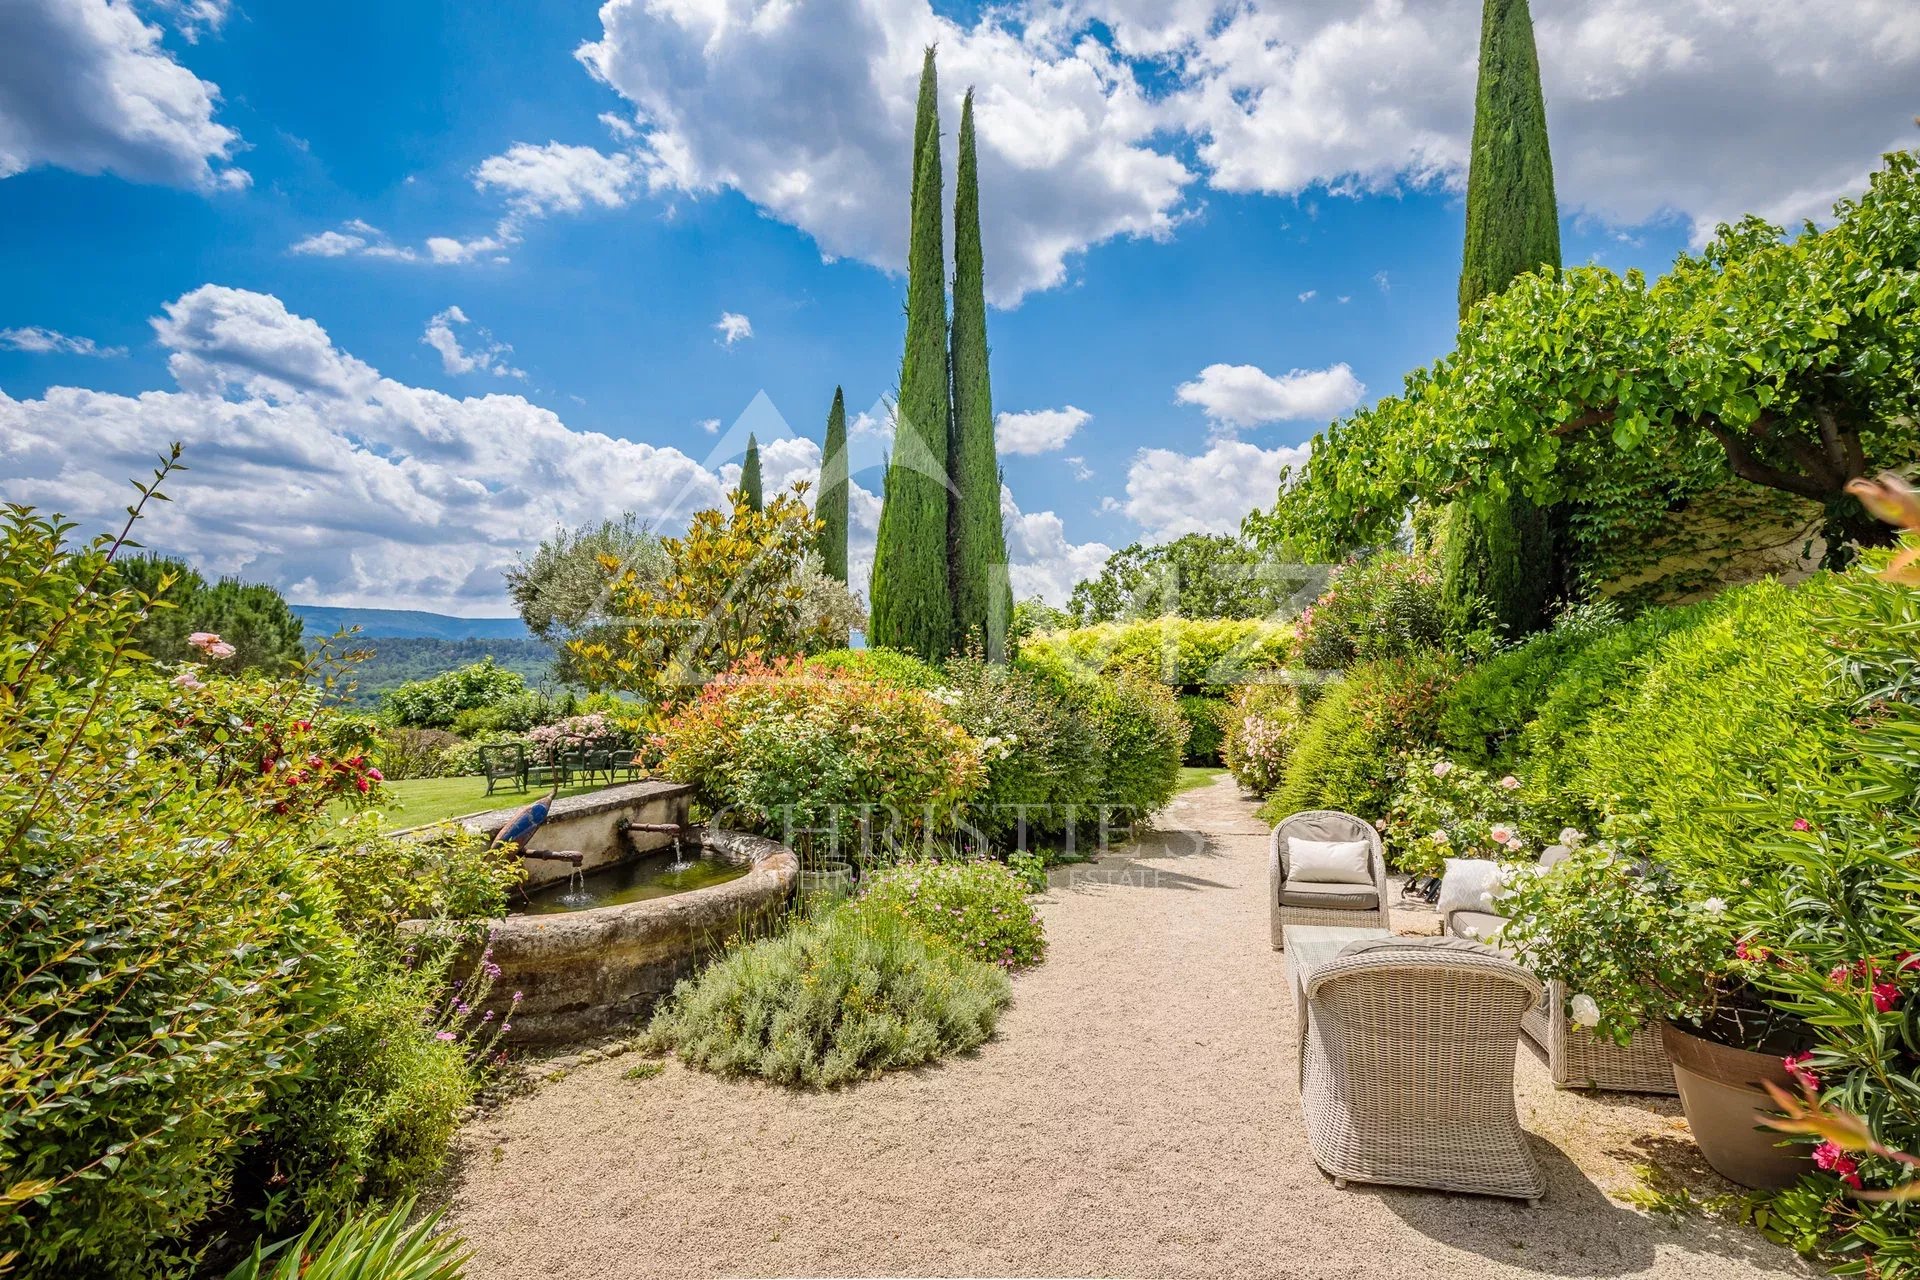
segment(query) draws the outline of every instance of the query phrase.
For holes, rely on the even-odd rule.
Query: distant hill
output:
[[[519,617],[467,618],[413,610],[371,609],[292,604],[290,608],[303,622],[306,639],[310,642],[333,634],[342,628],[358,625],[364,637],[406,637],[451,640],[481,639],[530,640],[530,633]]]
[[[551,685],[550,665],[553,655],[548,647],[534,639],[441,639],[429,637],[362,636],[354,647],[372,652],[370,657],[356,665],[351,676],[357,687],[352,701],[365,705],[377,704],[383,694],[407,681],[427,678],[490,658],[499,665],[518,672],[534,687]]]

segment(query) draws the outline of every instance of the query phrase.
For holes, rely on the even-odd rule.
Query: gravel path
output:
[[[1092,865],[1059,869],[1042,907],[1052,947],[1047,963],[1015,980],[1015,1000],[996,1039],[973,1056],[834,1093],[804,1094],[710,1077],[671,1063],[653,1080],[625,1079],[632,1057],[592,1063],[467,1127],[449,1216],[477,1251],[471,1277],[981,1275],[1284,1277],[1740,1277],[1817,1274],[1748,1229],[1703,1218],[1641,1213],[1621,1202],[1648,1163],[1703,1191],[1726,1190],[1700,1166],[1671,1103],[1556,1093],[1530,1050],[1520,1052],[1520,1112],[1550,1179],[1543,1206],[1368,1187],[1337,1192],[1310,1160],[1298,1109],[1283,956],[1269,950],[1264,892],[1266,832],[1226,778],[1181,796],[1159,819],[1164,830]]]

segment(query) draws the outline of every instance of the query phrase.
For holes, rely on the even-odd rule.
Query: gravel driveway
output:
[[[1555,1093],[1542,1063],[1523,1047],[1519,1064],[1520,1113],[1550,1180],[1546,1201],[1535,1211],[1515,1203],[1368,1187],[1337,1192],[1310,1160],[1298,1111],[1284,959],[1267,944],[1264,829],[1227,778],[1179,797],[1140,844],[1087,866],[1059,869],[1042,908],[1052,946],[1047,963],[1015,979],[1015,999],[996,1039],[973,1056],[832,1093],[806,1094],[710,1077],[671,1063],[653,1080],[625,1079],[632,1057],[593,1062],[465,1129],[449,1218],[476,1250],[473,1278],[928,1275],[1284,1277],[1743,1277],[1818,1274],[1746,1228],[1704,1217],[1648,1214],[1623,1203],[1647,1165],[1706,1192],[1727,1189],[1700,1165],[1671,1102]]]

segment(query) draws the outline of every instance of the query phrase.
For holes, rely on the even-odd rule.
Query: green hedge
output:
[[[1293,654],[1293,628],[1284,624],[1248,619],[1185,619],[1172,616],[1138,622],[1101,624],[1031,636],[1021,644],[1021,661],[1058,678],[1082,677],[1130,670],[1186,691],[1223,696],[1252,672],[1264,672],[1287,667]]]
[[[1230,704],[1226,698],[1202,695],[1189,695],[1178,698],[1178,705],[1188,724],[1188,734],[1185,749],[1185,762],[1195,765],[1219,765],[1221,761]]]

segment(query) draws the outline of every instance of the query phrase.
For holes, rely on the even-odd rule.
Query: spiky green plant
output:
[[[409,1226],[415,1203],[407,1198],[384,1213],[362,1213],[350,1217],[321,1243],[318,1236],[324,1223],[316,1220],[302,1236],[262,1248],[257,1242],[250,1256],[227,1274],[229,1280],[459,1280],[471,1255],[460,1236],[435,1232],[441,1214],[437,1212]]]
[[[950,415],[940,158],[934,49],[926,50],[914,142],[917,166],[911,199],[907,323],[892,451],[886,478],[870,591],[872,643],[909,651],[933,662],[945,657],[951,648],[952,618],[948,572],[948,484],[946,472]]]

